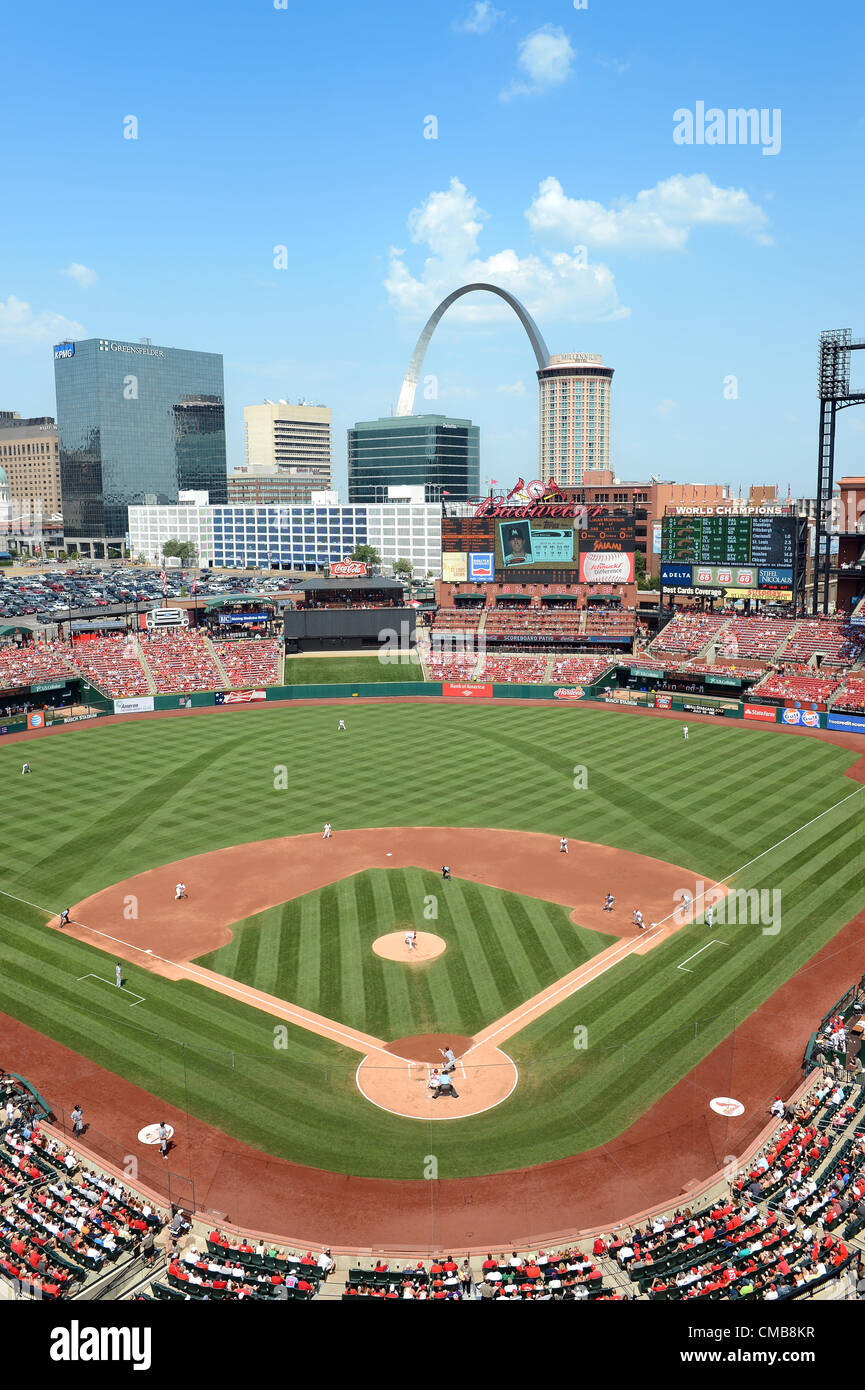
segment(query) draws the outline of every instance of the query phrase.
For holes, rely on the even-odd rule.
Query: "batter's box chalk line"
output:
[[[136,1003],[130,1005],[129,1007],[136,1007],[138,1002],[145,1002],[146,997],[138,995],[134,992],[123,986],[118,986],[111,981],[92,973],[89,973],[78,978],[78,982],[89,979],[94,979],[109,986],[113,989],[119,988],[121,992],[130,993],[135,999]]]

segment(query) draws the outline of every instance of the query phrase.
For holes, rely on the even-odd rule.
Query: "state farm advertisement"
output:
[[[580,553],[579,566],[579,578],[581,582],[594,583],[633,583],[635,572],[634,552],[596,551]]]
[[[744,718],[759,721],[777,723],[775,707],[771,707],[745,704],[744,709]]]
[[[491,683],[477,684],[458,684],[443,682],[442,689],[442,697],[493,697],[493,687]]]

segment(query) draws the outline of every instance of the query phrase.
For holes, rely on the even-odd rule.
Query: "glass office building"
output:
[[[424,502],[439,502],[446,491],[454,502],[478,495],[480,487],[479,428],[466,419],[453,419],[438,415],[385,417],[358,423],[348,431],[348,487],[350,503],[385,503],[388,498],[388,488],[398,486],[423,487]]]
[[[54,346],[58,433],[65,536],[80,549],[95,555],[103,553],[106,542],[121,543],[128,530],[128,506],[177,503],[180,490],[208,491],[211,504],[227,503],[223,357],[218,354],[101,339],[92,339]]]
[[[384,565],[391,566],[399,558],[408,559],[417,573],[441,575],[441,507],[437,504],[389,504],[364,506],[293,506],[195,505],[130,507],[129,516],[132,555],[158,564],[166,540],[192,541],[202,566],[241,568],[252,565],[273,569],[317,570],[350,557],[357,545],[372,545],[379,553]]]

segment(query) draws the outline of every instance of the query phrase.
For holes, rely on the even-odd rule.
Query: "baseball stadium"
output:
[[[153,1300],[427,1298],[638,1300],[837,1298],[865,1238],[865,1087],[860,1056],[865,1020],[865,599],[822,613],[795,607],[801,529],[795,515],[742,513],[751,538],[726,582],[710,545],[731,519],[703,520],[699,549],[679,517],[665,517],[661,607],[644,610],[635,579],[635,519],[540,489],[442,511],[442,576],[429,603],[407,598],[402,585],[351,562],[272,591],[154,604],[130,620],[11,630],[0,650],[0,772],[6,792],[0,931],[4,966],[0,1266],[21,1297]]]

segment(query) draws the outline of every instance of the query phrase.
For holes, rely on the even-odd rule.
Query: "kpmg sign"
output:
[[[55,360],[70,358],[74,356],[74,343],[62,343],[54,346],[54,356]]]

